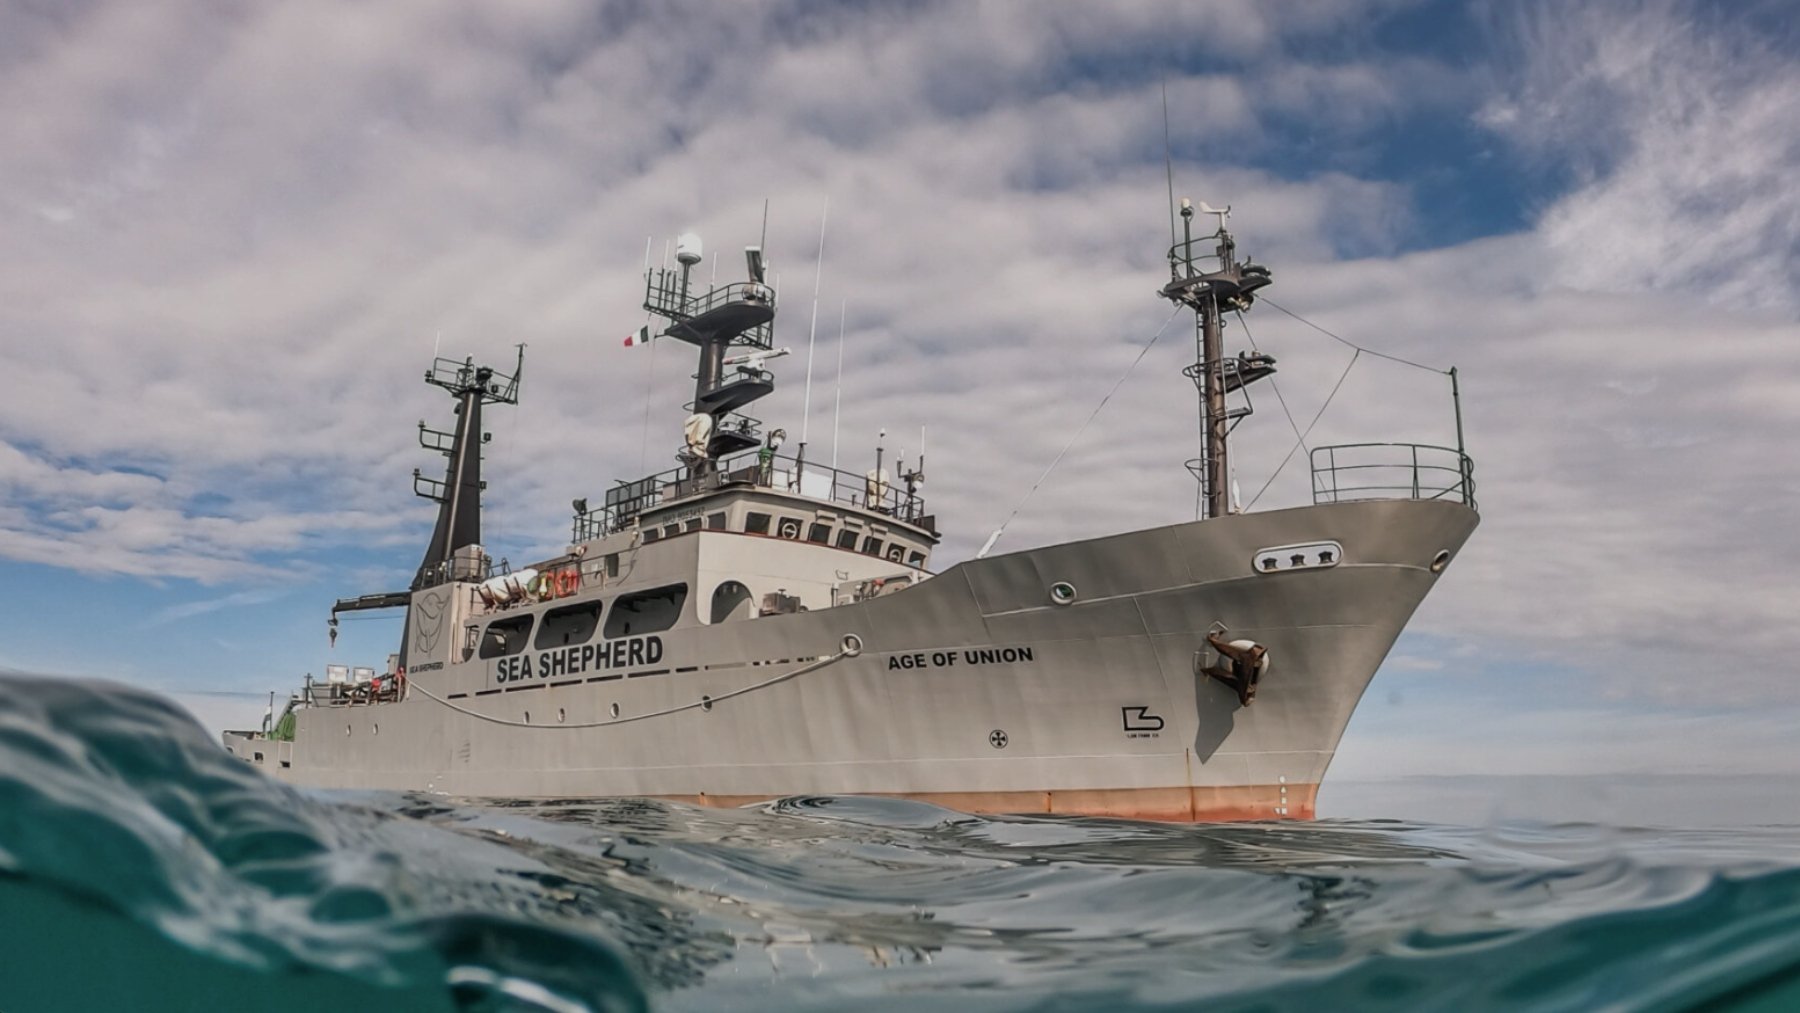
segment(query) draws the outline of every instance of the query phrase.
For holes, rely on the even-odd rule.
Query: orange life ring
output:
[[[578,570],[572,569],[566,569],[557,572],[556,582],[557,588],[556,592],[559,597],[565,597],[577,593],[580,587],[580,575]]]

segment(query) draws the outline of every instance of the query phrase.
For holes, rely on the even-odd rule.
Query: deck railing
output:
[[[1397,443],[1363,443],[1313,448],[1311,456],[1314,504],[1380,499],[1452,500],[1477,509],[1472,460],[1464,453],[1448,447]]]
[[[890,482],[885,489],[872,490],[866,476],[776,454],[765,465],[754,450],[719,461],[715,471],[696,475],[690,468],[677,468],[632,482],[620,482],[606,493],[605,505],[575,514],[571,539],[578,544],[627,527],[639,514],[661,505],[726,488],[758,488],[798,494],[817,501],[836,503],[867,510],[930,529],[935,519],[926,514],[924,500],[918,490],[908,491],[903,482]]]

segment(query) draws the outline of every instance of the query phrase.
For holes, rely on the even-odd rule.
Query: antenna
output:
[[[654,366],[657,342],[653,340],[650,344],[645,385],[645,396],[639,470],[642,471],[647,465],[647,456],[648,438],[651,410],[651,399],[654,388],[655,374]]]
[[[1165,138],[1165,160],[1168,189],[1168,202],[1171,248],[1176,244],[1175,203],[1173,184],[1172,155],[1172,145],[1170,135],[1166,80],[1166,76],[1162,82],[1162,107]]]
[[[840,334],[838,344],[836,379],[834,387],[834,405],[831,466],[835,471],[838,461],[839,429],[841,417],[841,402],[844,353],[845,323],[847,316],[847,301],[840,304]]]
[[[803,405],[802,432],[800,442],[802,449],[807,445],[810,419],[810,396],[812,380],[814,348],[816,341],[816,329],[819,293],[822,280],[822,268],[829,200],[827,195],[822,209],[820,234],[815,279],[815,290],[812,308],[812,318],[809,334],[807,363]]]

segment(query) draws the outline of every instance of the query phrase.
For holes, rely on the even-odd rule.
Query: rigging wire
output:
[[[1259,300],[1301,323],[1352,349],[1353,355],[1322,405],[1304,431],[1299,429],[1274,379],[1270,378],[1271,385],[1297,437],[1297,441],[1245,508],[1253,507],[1273,483],[1298,450],[1305,449],[1306,439],[1342,386],[1362,353],[1440,375],[1451,376],[1451,371],[1428,366],[1399,356],[1365,347],[1343,337],[1264,296]],[[1259,351],[1240,309],[1238,316],[1253,349]]]
[[[1299,434],[1299,441],[1291,448],[1272,474],[1246,506],[1246,510],[1252,507],[1268,489],[1293,457],[1295,452],[1303,446],[1305,438],[1316,425],[1342,386],[1364,349],[1353,346],[1354,350],[1351,358],[1336,383],[1304,432]]]
[[[1138,354],[1088,417],[1076,430],[1044,471],[1020,500],[1006,519],[990,536],[976,555],[977,559],[984,558],[1032,496],[1058,465],[1086,429],[1166,331],[1168,327],[1183,310],[1178,306],[1140,350]]]
[[[1357,351],[1437,374],[1448,376],[1450,371],[1426,365],[1394,355],[1365,347],[1349,340],[1319,325],[1284,307],[1265,296],[1259,296],[1259,301],[1271,306],[1299,322]]]
[[[1280,390],[1274,375],[1270,374],[1268,378],[1272,389],[1293,431],[1299,440],[1302,449],[1306,449],[1305,444],[1305,438],[1295,420]],[[1241,309],[1236,309],[1236,314],[1252,350],[1260,353],[1260,349],[1251,332],[1246,319]]]

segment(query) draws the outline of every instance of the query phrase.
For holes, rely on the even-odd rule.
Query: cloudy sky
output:
[[[849,469],[871,465],[878,429],[911,458],[927,425],[931,501],[948,534],[939,565],[973,554],[1169,315],[1156,297],[1168,235],[1162,93],[1166,89],[1177,194],[1230,206],[1242,249],[1274,269],[1273,302],[1360,344],[1460,373],[1485,522],[1376,680],[1343,745],[1336,777],[1489,772],[1800,771],[1800,530],[1800,187],[1800,34],[1787,3],[1456,4],[1416,0],[1166,3],[659,4],[578,2],[225,4],[0,0],[0,341],[10,378],[0,409],[0,668],[120,678],[177,692],[210,722],[254,721],[264,694],[332,661],[381,664],[398,620],[351,621],[330,653],[324,623],[334,597],[403,588],[418,560],[433,508],[410,494],[411,469],[442,467],[416,445],[417,421],[448,425],[449,398],[418,381],[434,350],[505,364],[527,343],[523,404],[490,413],[488,543],[516,563],[561,549],[571,499],[673,464],[691,361],[619,344],[639,324],[643,251],[695,229],[730,275],[763,226],[782,290],[783,389],[759,413]],[[1189,334],[1178,325],[1163,336],[1005,534],[1003,549],[1191,518],[1195,445]],[[1362,356],[1307,443],[1455,439],[1444,377]],[[1350,350],[1264,303],[1226,337],[1280,357],[1282,398],[1304,427],[1343,374]],[[1271,391],[1239,430],[1238,481],[1259,490],[1295,441]],[[1310,496],[1303,452],[1277,475],[1257,507],[1296,505]],[[825,225],[811,420],[801,412],[822,218]],[[843,320],[843,412],[830,410]]]

